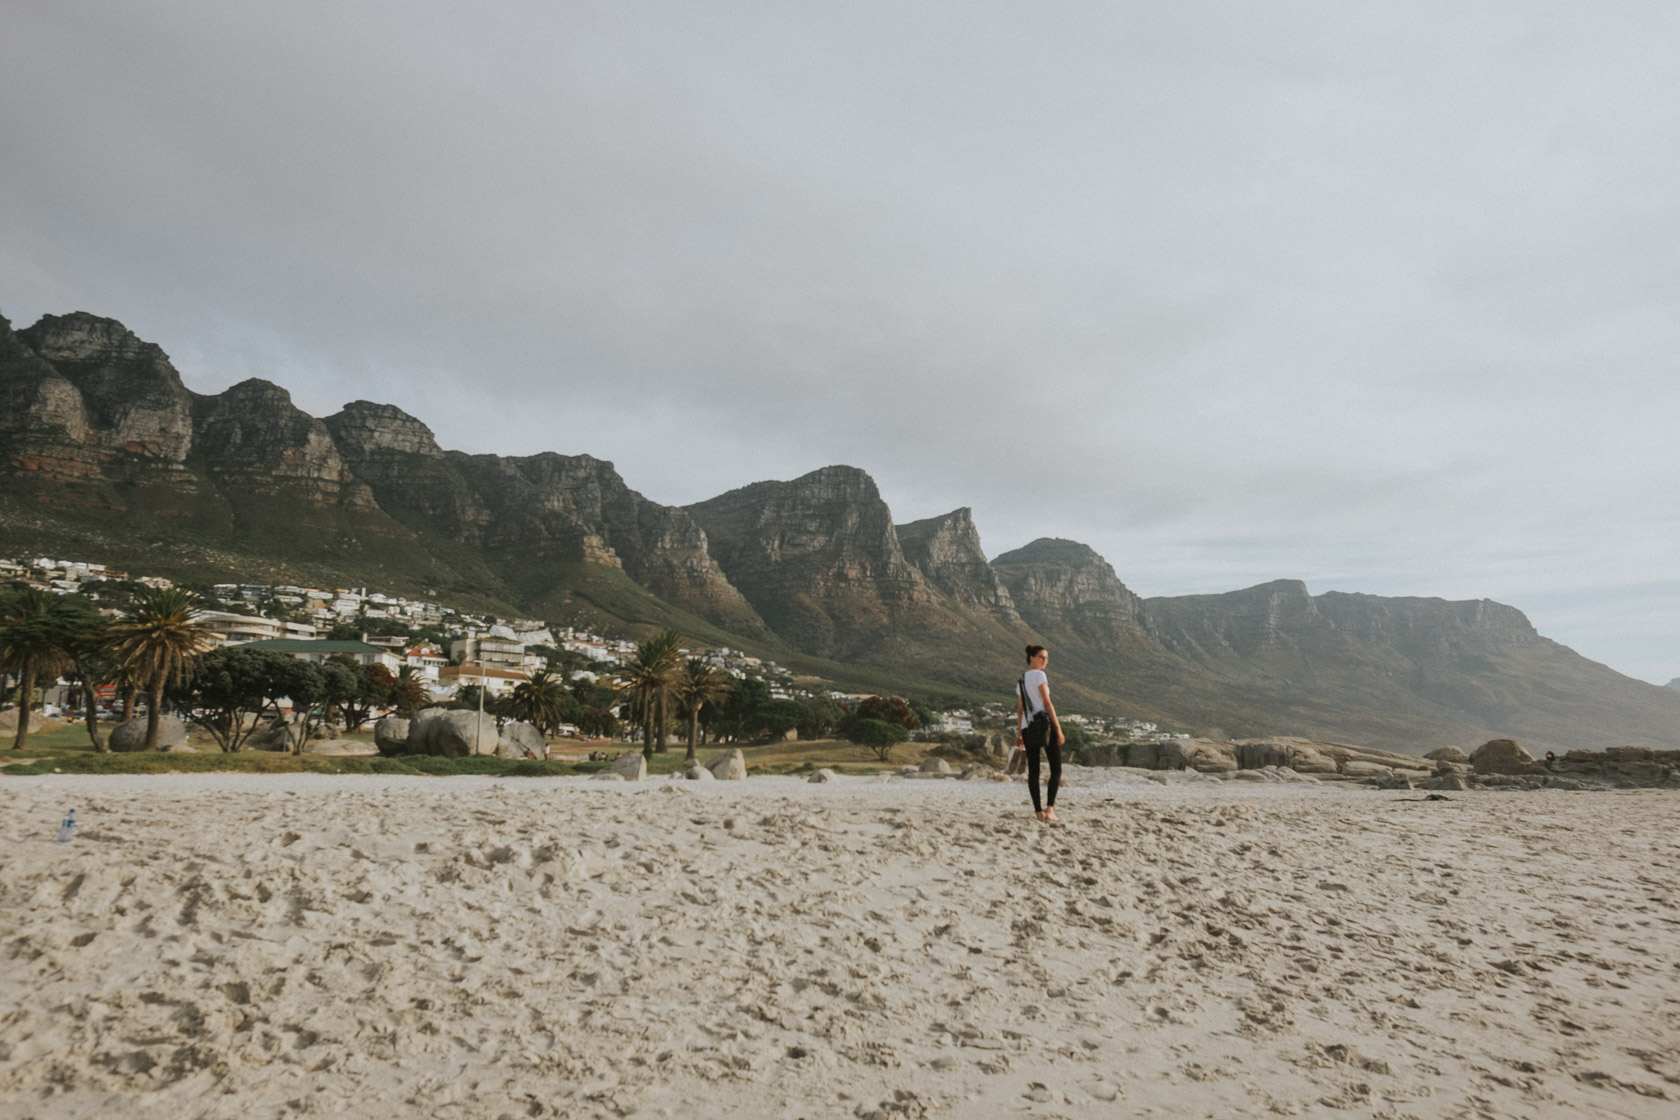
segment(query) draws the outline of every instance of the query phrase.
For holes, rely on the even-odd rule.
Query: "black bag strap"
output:
[[[1030,723],[1034,717],[1033,707],[1028,698],[1024,682],[1024,674],[1018,680],[1018,687],[1022,700],[1022,716]]]

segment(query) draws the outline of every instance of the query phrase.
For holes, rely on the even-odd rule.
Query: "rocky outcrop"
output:
[[[964,507],[943,515],[896,526],[895,531],[905,558],[925,576],[930,584],[959,604],[980,609],[994,614],[1007,623],[1019,625],[1022,621],[1000,576],[987,560],[969,508]]]
[[[147,721],[146,717],[139,717],[114,727],[107,743],[113,752],[121,753],[142,751],[146,749]],[[188,748],[188,731],[186,725],[176,717],[161,713],[158,720],[158,731],[155,750],[164,751],[180,751]]]
[[[48,315],[18,334],[18,339],[73,385],[80,396],[87,425],[79,437],[112,457],[120,454],[178,464],[185,459],[192,442],[192,397],[161,347],[142,340],[117,321],[80,312],[62,316]]]
[[[547,745],[544,736],[533,724],[521,721],[510,721],[503,726],[500,732],[500,752],[504,757],[541,759],[547,756]]]
[[[374,732],[376,748],[380,754],[395,756],[409,753],[408,739],[411,720],[394,717],[384,717],[375,723]]]
[[[424,709],[410,722],[406,753],[458,757],[479,754],[493,755],[499,752],[500,742],[494,719],[476,711],[433,709]]]
[[[705,532],[718,565],[773,630],[805,651],[825,656],[843,656],[874,648],[886,630],[936,604],[936,593],[919,570],[905,559],[888,508],[871,477],[857,468],[832,465],[792,480],[755,483],[685,509]]]
[[[1520,774],[1528,772],[1536,760],[1514,740],[1498,739],[1489,741],[1470,753],[1469,762],[1477,775],[1499,774]]]
[[[610,767],[596,776],[601,777],[611,777],[627,781],[637,781],[645,779],[647,775],[646,757],[640,750],[632,749],[626,751],[613,761]]]
[[[1021,548],[997,557],[991,563],[1007,588],[1017,611],[1028,625],[1051,641],[1068,634],[1091,646],[1110,650],[1150,642],[1141,620],[1141,600],[1122,583],[1108,562],[1086,545],[1071,540],[1040,538]]]
[[[463,457],[456,461],[497,517],[489,538],[491,544],[524,548],[547,538],[585,560],[622,567],[632,579],[662,597],[715,622],[748,634],[763,633],[763,624],[711,555],[706,534],[687,512],[650,501],[626,485],[611,463],[586,455],[543,454],[521,458]]]
[[[181,465],[191,444],[191,397],[161,349],[135,337],[117,322],[78,312],[67,316],[46,316],[32,327],[16,332],[0,317],[0,470],[21,479],[81,487],[183,475]],[[108,497],[59,491],[50,495],[53,504],[111,504]]]
[[[707,768],[717,780],[744,780],[747,775],[747,765],[742,751],[736,747],[720,755],[707,764]]]
[[[193,408],[193,458],[216,484],[259,495],[291,494],[315,505],[341,505],[364,513],[375,508],[371,490],[350,472],[325,425],[294,406],[287,390],[264,380],[254,378],[238,383],[219,395],[197,398]]]
[[[409,455],[440,459],[444,456],[432,432],[425,424],[396,406],[359,400],[346,404],[341,411],[323,420],[341,455],[361,468]],[[389,481],[381,471],[373,470],[364,474],[359,468],[357,472],[372,481],[372,475],[382,482]]]

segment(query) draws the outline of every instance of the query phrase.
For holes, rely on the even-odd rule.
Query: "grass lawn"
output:
[[[481,756],[454,759],[435,756],[377,757],[296,756],[282,752],[249,750],[227,755],[199,732],[192,736],[195,753],[136,752],[99,754],[92,749],[84,724],[52,723],[30,736],[24,752],[10,752],[8,741],[0,745],[0,774],[21,776],[48,773],[183,773],[216,772],[273,773],[477,774],[511,776],[558,776],[594,773],[610,764],[584,761],[591,750],[616,754],[641,747],[620,741],[551,740],[552,760],[539,761]],[[844,741],[830,739],[741,745],[750,773],[773,774],[807,773],[823,767],[851,775],[895,770],[902,765],[919,763],[929,752],[926,744],[906,743],[894,748],[890,761],[880,761],[870,749]],[[649,762],[649,775],[665,775],[685,770],[686,748],[678,744],[654,755]],[[704,764],[731,747],[706,743],[696,752]],[[372,742],[371,729],[350,733],[342,738]],[[107,737],[115,724],[101,723],[101,735]]]

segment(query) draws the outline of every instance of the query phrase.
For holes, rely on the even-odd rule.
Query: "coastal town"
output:
[[[567,682],[604,680],[636,652],[637,642],[534,619],[506,618],[462,611],[432,599],[415,599],[365,587],[321,588],[284,584],[224,582],[193,588],[208,605],[196,617],[219,647],[249,646],[312,661],[340,658],[418,677],[432,703],[447,704],[475,686],[491,697],[504,697],[540,672],[558,676]],[[122,588],[129,585],[157,589],[177,586],[168,578],[132,573],[91,561],[25,557],[0,560],[0,580],[54,593],[84,595],[112,615],[121,613]],[[849,712],[873,694],[839,689],[795,674],[779,664],[729,647],[683,649],[731,678],[763,680],[772,701],[825,697]],[[971,735],[982,729],[1004,726],[1012,712],[1004,702],[929,711],[919,731],[924,735]],[[1133,739],[1187,736],[1162,732],[1155,723],[1064,712],[1061,720],[1086,735]],[[53,706],[70,686],[67,680],[47,689],[46,704]]]

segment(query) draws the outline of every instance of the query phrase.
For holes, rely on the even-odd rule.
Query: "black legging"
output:
[[[1061,749],[1053,729],[1046,726],[1040,745],[1039,736],[1029,732],[1022,737],[1027,755],[1029,788],[1035,813],[1054,806],[1061,776]],[[1039,779],[1040,771],[1039,748],[1041,744],[1049,761],[1049,775],[1047,789],[1043,805],[1040,801]]]

